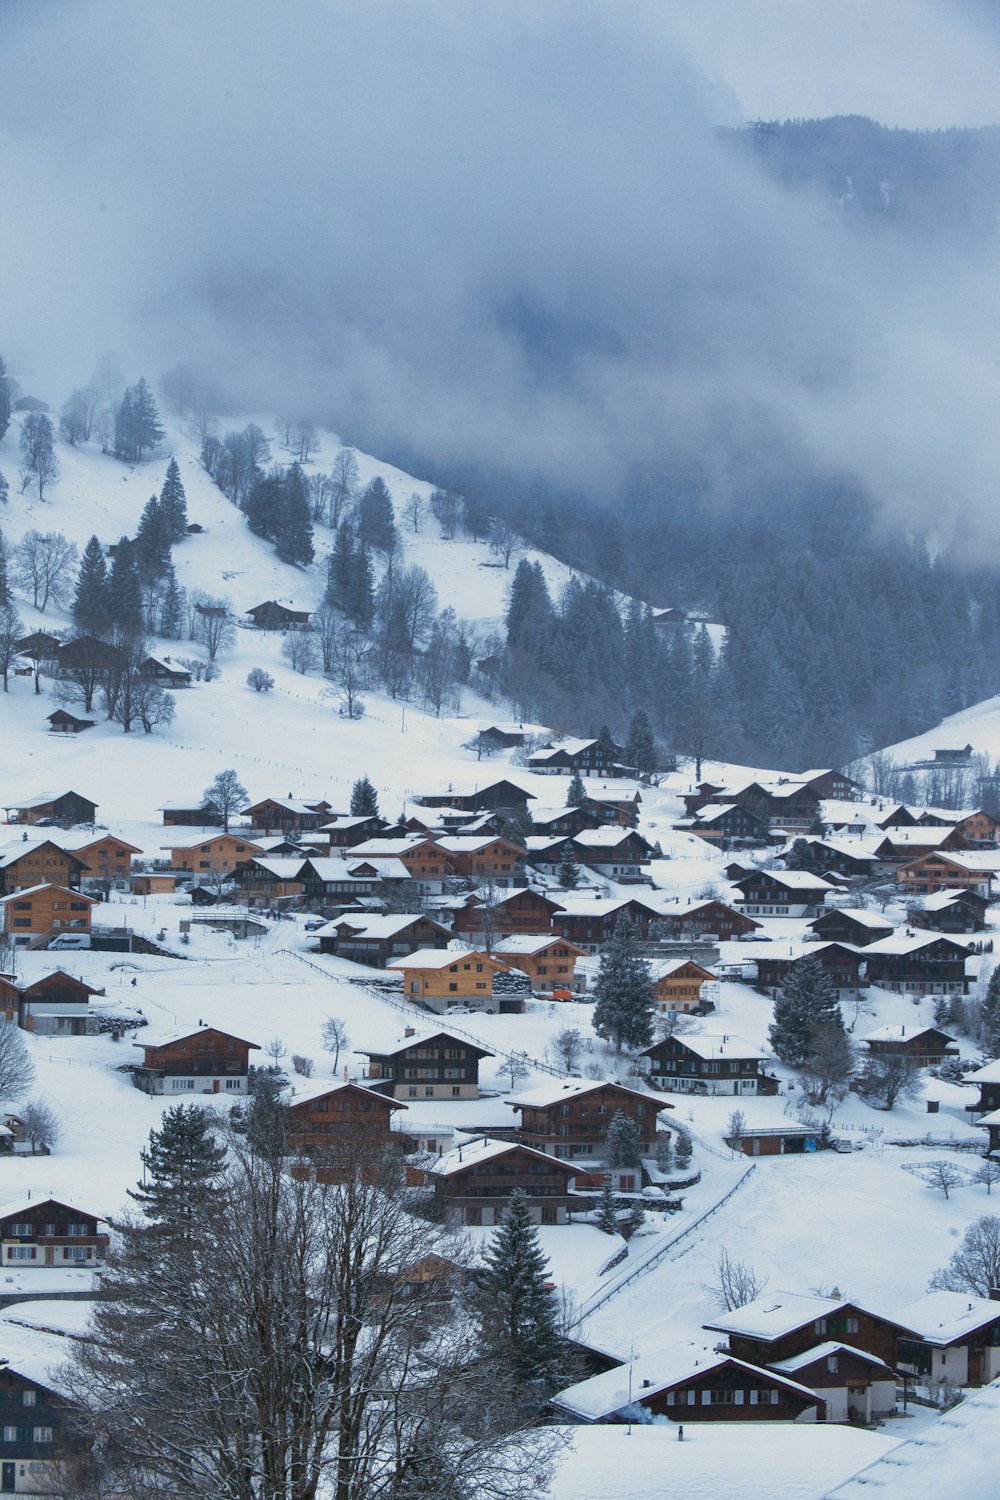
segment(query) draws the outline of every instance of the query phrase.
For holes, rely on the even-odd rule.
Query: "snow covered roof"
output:
[[[496,834],[446,834],[448,835],[435,836],[433,842],[443,849],[450,853],[473,853],[486,848],[491,844],[496,842],[501,836]],[[508,843],[514,842],[508,839]]]
[[[55,844],[55,840],[44,837],[38,837],[31,840],[20,840],[3,845],[0,849],[0,869],[4,869],[15,863],[22,858],[33,853],[47,844]]]
[[[683,957],[658,962],[653,960],[650,964],[650,978],[654,984],[660,982],[690,965],[702,970],[709,980],[715,977],[712,972],[691,958]]]
[[[911,847],[926,848],[935,848],[954,834],[953,827],[939,827],[932,825],[920,824],[914,827],[891,827],[886,830],[886,839],[882,841],[883,845],[887,841],[894,846],[901,848]],[[951,851],[943,851],[950,855]]]
[[[256,866],[265,870],[276,878],[286,880],[296,880],[306,860],[305,854],[296,856],[273,856],[267,857],[255,856],[252,863]]]
[[[698,1034],[684,1033],[676,1037],[678,1041],[702,1059],[763,1059],[766,1054],[750,1043],[737,1036],[726,1034]]]
[[[165,849],[183,849],[196,848],[213,840],[226,838],[242,844],[252,851],[262,846],[237,831],[230,830],[227,832],[221,827],[200,830],[198,833],[181,836],[161,845]]]
[[[557,933],[534,934],[516,934],[505,937],[494,945],[494,952],[512,955],[532,955],[543,952],[555,943],[566,947],[569,941]]]
[[[848,907],[836,907],[824,912],[822,918],[815,919],[810,925],[815,925],[815,921],[826,919],[836,916],[845,917],[858,924],[872,930],[887,930],[892,931],[893,924],[880,913],[874,913],[864,908]]]
[[[63,1369],[72,1357],[73,1343],[63,1336],[3,1321],[0,1325],[0,1368],[7,1367],[36,1384],[59,1394],[71,1395]]]
[[[420,921],[427,920],[421,913],[386,915],[362,915],[356,916],[345,914],[334,919],[318,931],[329,932],[343,926],[349,926],[358,936],[373,939],[389,939]]]
[[[745,814],[747,810],[740,808],[738,804],[732,803],[706,803],[696,810],[693,816],[693,822],[710,823],[727,814]]]
[[[962,1292],[943,1290],[928,1293],[900,1309],[895,1314],[896,1321],[920,1336],[924,1341],[936,1346],[943,1346],[962,1341],[986,1325],[1000,1320],[1000,1301],[972,1296]]]
[[[923,897],[920,903],[920,910],[933,913],[944,911],[960,903],[965,896],[969,894],[975,895],[975,892],[969,893],[955,889],[946,889]],[[986,900],[983,896],[980,900]]]
[[[806,871],[773,869],[759,871],[750,876],[743,877],[734,883],[739,887],[749,880],[755,880],[763,876],[791,890],[834,890],[835,886],[823,877]]]
[[[955,1040],[936,1027],[901,1024],[883,1025],[864,1035],[861,1039],[866,1042],[878,1042],[895,1043],[910,1042],[917,1038],[934,1033],[945,1036],[949,1042]]]
[[[439,841],[424,834],[414,834],[402,837],[383,839],[375,838],[367,840],[344,851],[342,857],[355,859],[366,858],[399,858],[403,853],[427,844],[435,844]]]
[[[550,1165],[561,1166],[569,1178],[574,1176],[578,1168],[575,1164],[560,1161],[515,1141],[483,1138],[473,1140],[437,1157],[426,1169],[435,1176],[447,1177],[480,1163],[500,1158],[514,1151],[526,1152]]]
[[[47,805],[68,796],[78,796],[84,801],[91,802],[92,799],[87,798],[69,789],[60,789],[60,790],[45,792],[30,799],[20,800],[16,803],[11,803],[10,806],[15,806],[19,810],[28,810]]]
[[[598,849],[603,848],[614,849],[630,839],[641,838],[634,830],[613,826],[605,826],[598,829],[590,829],[584,830],[574,836],[574,842],[582,847]]]
[[[646,1093],[609,1080],[595,1080],[579,1078],[558,1078],[530,1091],[507,1099],[507,1104],[514,1108],[545,1108],[570,1098],[577,1098],[587,1093],[611,1086],[618,1088],[635,1097],[647,1100],[652,1096]]]
[[[605,750],[609,749],[602,742],[595,739],[587,739],[567,738],[551,746],[538,750],[529,757],[529,761],[535,761],[548,759],[561,752],[571,755],[578,754],[594,746],[601,745]]]
[[[398,1038],[396,1042],[385,1046],[354,1049],[362,1056],[391,1056],[434,1040],[444,1039],[459,1046],[477,1051],[481,1056],[488,1057],[496,1055],[466,1038],[444,1028],[439,1027],[418,1031],[414,1028],[410,1028],[410,1033]]]
[[[493,960],[480,950],[461,948],[459,949],[429,949],[417,950],[408,956],[392,960],[386,967],[393,969],[413,969],[442,970],[456,963],[461,963],[473,958],[502,969],[506,966]]]
[[[586,1421],[596,1422],[638,1402],[723,1366],[734,1367],[755,1377],[764,1376],[813,1402],[817,1400],[816,1393],[807,1387],[771,1370],[762,1370],[758,1367],[728,1355],[721,1355],[706,1344],[685,1343],[673,1346],[651,1357],[592,1376],[560,1391],[553,1399],[558,1406]]]
[[[778,1291],[764,1294],[743,1307],[721,1315],[704,1325],[708,1329],[769,1341],[794,1331],[807,1323],[832,1316],[849,1304],[847,1299],[839,1297],[821,1297],[809,1294]]]
[[[980,1068],[965,1075],[965,1082],[978,1084],[983,1083],[1000,1083],[1000,1060],[994,1060]]]
[[[936,943],[951,942],[957,947],[964,947],[946,935],[932,932],[923,932],[908,936],[905,931],[894,933],[867,946],[865,952],[869,955],[877,955],[881,954],[899,956],[906,955]]]
[[[602,783],[599,787],[585,781],[586,792],[588,799],[592,801],[612,804],[638,800],[642,801],[640,786],[636,783],[623,779],[617,779],[612,786]]]
[[[836,1356],[840,1353],[846,1353],[887,1371],[891,1371],[891,1367],[878,1357],[849,1344],[836,1341],[825,1341],[787,1359],[769,1362],[768,1368],[792,1374],[816,1361]]]
[[[50,882],[44,882],[10,894],[0,898],[0,904],[16,899],[21,899],[38,894],[43,891],[57,891],[70,896],[75,900],[82,901],[92,905],[97,903],[97,898],[89,896],[81,892]]]
[[[635,903],[657,915],[661,914],[658,907],[645,897],[634,895],[616,898],[590,897],[579,895],[560,895],[559,904],[562,913],[569,916],[588,916],[601,917],[615,913],[631,903]]]
[[[56,1198],[52,1194],[0,1203],[0,1218],[5,1219],[29,1210],[33,1211],[48,1204],[52,1204],[78,1212],[84,1216],[96,1219],[99,1224],[105,1222],[101,1215],[96,1214],[92,1206],[85,1206],[72,1199],[63,1196]]]

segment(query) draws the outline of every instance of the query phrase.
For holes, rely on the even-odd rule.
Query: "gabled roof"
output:
[[[33,798],[5,804],[20,810],[29,810],[50,804],[67,796],[75,796],[96,806],[92,799],[86,797],[69,789],[63,789],[53,792],[48,792],[38,795]]]
[[[940,1347],[963,1342],[983,1327],[1000,1320],[1000,1302],[959,1292],[943,1290],[927,1293],[896,1312],[897,1321],[916,1334],[925,1342]]]
[[[544,952],[549,948],[555,945],[567,947],[582,955],[585,951],[558,933],[545,933],[541,934],[514,934],[505,937],[494,944],[494,952],[513,956],[533,956]]]
[[[825,878],[806,871],[790,870],[761,870],[733,882],[739,888],[763,878],[773,881],[791,891],[820,890],[836,890],[835,886]]]
[[[923,932],[918,935],[908,936],[904,931],[879,940],[867,946],[865,950],[866,956],[904,956],[936,944],[946,943],[965,956],[968,950],[962,945],[955,942],[947,935],[933,932]]]
[[[242,844],[251,850],[261,849],[261,845],[240,832],[231,829],[227,832],[222,827],[216,827],[174,838],[159,847],[166,849],[193,849],[217,839],[228,839]]]
[[[44,891],[51,891],[58,892],[78,901],[83,901],[92,905],[97,903],[97,898],[89,896],[81,892],[69,889],[60,885],[48,883],[42,883],[0,898],[0,904],[37,895]]]
[[[682,1344],[631,1365],[620,1366],[576,1383],[559,1392],[553,1399],[559,1407],[587,1421],[599,1421],[624,1409],[723,1368],[733,1368],[780,1387],[817,1405],[823,1400],[816,1392],[771,1368],[762,1368],[702,1346]]]
[[[375,940],[386,940],[405,932],[416,923],[429,921],[443,934],[452,937],[450,930],[422,913],[390,915],[353,915],[345,914],[333,919],[322,928],[316,931],[320,934],[327,934],[343,927],[350,927],[352,936]]]
[[[613,1088],[645,1103],[651,1103],[656,1109],[673,1108],[667,1102],[645,1091],[634,1089],[613,1080],[595,1080],[579,1078],[559,1078],[551,1081],[525,1093],[507,1099],[506,1103],[514,1109],[533,1108],[543,1109],[570,1099],[575,1099],[602,1089]]]
[[[94,1219],[99,1223],[107,1222],[90,1207],[86,1207],[73,1200],[65,1198],[58,1199],[50,1196],[16,1200],[0,1204],[0,1219],[5,1220],[26,1211],[33,1211],[51,1204],[55,1207],[69,1210]]]
[[[59,853],[65,854],[67,858],[82,868],[85,866],[85,861],[80,860],[70,851],[65,849],[53,839],[46,837],[40,837],[32,840],[19,840],[0,847],[0,869],[5,869],[17,863],[20,859],[49,845]]]
[[[772,1341],[795,1331],[809,1323],[832,1316],[849,1307],[860,1308],[860,1304],[842,1297],[822,1297],[810,1294],[777,1291],[766,1293],[740,1308],[721,1315],[703,1326],[708,1329],[762,1341]],[[901,1326],[898,1319],[887,1318],[882,1314],[874,1314],[883,1321]]]
[[[149,1033],[144,1030],[143,1038],[132,1041],[134,1046],[142,1048],[160,1048],[177,1044],[212,1032],[229,1040],[235,1041],[252,1050],[260,1050],[260,1046],[214,1026],[201,1026],[190,1032]]]
[[[339,1093],[348,1092],[359,1094],[376,1101],[390,1110],[407,1109],[407,1105],[384,1094],[355,1083],[328,1084],[322,1080],[311,1080],[305,1083],[297,1079],[294,1088],[294,1096],[288,1102],[292,1111]]]
[[[515,1141],[484,1139],[472,1140],[436,1157],[425,1169],[435,1177],[449,1177],[468,1170],[477,1164],[498,1159],[511,1154],[523,1154],[564,1172],[567,1178],[574,1178],[580,1169],[579,1164],[559,1159]]]
[[[970,899],[974,903],[978,902],[988,906],[988,898],[975,891],[952,888],[948,888],[920,898],[919,909],[925,912],[935,913],[947,910],[952,907],[967,904]]]
[[[496,1055],[465,1038],[444,1029],[438,1029],[405,1036],[393,1044],[381,1047],[360,1048],[354,1049],[362,1055],[372,1057],[393,1057],[416,1047],[424,1046],[434,1041],[443,1041],[464,1048],[480,1057],[491,1057]]]
[[[742,1059],[759,1060],[764,1058],[766,1054],[740,1037],[727,1034],[719,1035],[685,1033],[672,1039],[704,1060],[723,1059]],[[642,1055],[650,1055],[663,1046],[662,1041],[643,1051]]]
[[[954,1043],[956,1039],[935,1026],[909,1026],[905,1025],[884,1025],[866,1034],[860,1039],[866,1042],[907,1043],[925,1036],[943,1037],[948,1043]]]
[[[677,958],[658,962],[654,960],[650,965],[650,978],[655,985],[686,968],[696,969],[703,977],[703,981],[710,981],[716,978],[715,974],[690,958]]]
[[[463,948],[457,950],[423,949],[405,957],[392,960],[386,967],[393,969],[421,969],[439,971],[449,968],[453,964],[465,962],[472,959],[485,963],[498,970],[504,970],[506,965],[494,959],[481,950]]]
[[[828,1340],[789,1358],[778,1361],[769,1362],[768,1368],[789,1374],[793,1374],[819,1360],[824,1360],[842,1353],[849,1354],[873,1366],[891,1373],[891,1367],[878,1357],[846,1343]]]
[[[832,907],[823,912],[821,916],[811,921],[808,925],[814,928],[817,923],[836,917],[843,917],[863,927],[873,930],[882,930],[891,933],[894,925],[880,913],[876,914],[864,908],[848,907]]]

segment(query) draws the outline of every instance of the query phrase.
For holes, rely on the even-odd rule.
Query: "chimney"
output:
[[[415,1035],[415,1028],[410,1026],[406,1026],[404,1032],[404,1037],[410,1037]]]

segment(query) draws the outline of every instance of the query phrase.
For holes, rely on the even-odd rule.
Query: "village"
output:
[[[337,1143],[359,1136],[401,1154],[413,1210],[484,1244],[517,1192],[541,1234],[568,1335],[585,1355],[586,1375],[550,1396],[551,1421],[573,1424],[747,1422],[867,1428],[872,1463],[966,1393],[1000,1374],[1000,1289],[926,1291],[927,1278],[947,1260],[947,1236],[989,1211],[1000,1141],[1000,1070],[967,1035],[965,1005],[991,971],[1000,821],[985,812],[892,804],[835,769],[781,775],[714,766],[694,785],[688,769],[636,780],[612,743],[557,737],[526,756],[521,728],[483,723],[467,750],[469,777],[413,791],[393,822],[367,777],[353,778],[350,799],[243,788],[234,772],[127,819],[73,786],[40,791],[7,804],[0,836],[3,1020],[26,1035],[45,1090],[45,1108],[7,1104],[0,1125],[0,1297],[7,1395],[37,1405],[36,1427],[4,1429],[4,1460],[23,1491],[65,1419],[65,1398],[39,1376],[60,1340],[79,1332],[144,1137],[165,1107],[201,1101],[229,1110],[270,1070],[286,1091],[293,1169],[337,1180]],[[853,1067],[822,1086],[808,1069],[781,1061],[770,1039],[777,1002],[803,965],[827,979],[852,1040]],[[603,967],[624,943],[649,977],[649,1042],[615,1048],[599,1023]],[[906,1211],[929,1230],[909,1274],[865,1254],[880,1229],[837,1231],[859,1183],[867,1217]],[[790,1190],[830,1227],[826,1251],[804,1255],[779,1207]]]

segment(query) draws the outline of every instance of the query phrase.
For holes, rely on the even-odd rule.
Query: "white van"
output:
[[[91,948],[91,935],[86,933],[62,933],[53,938],[48,945],[49,951],[56,950],[79,950]]]

